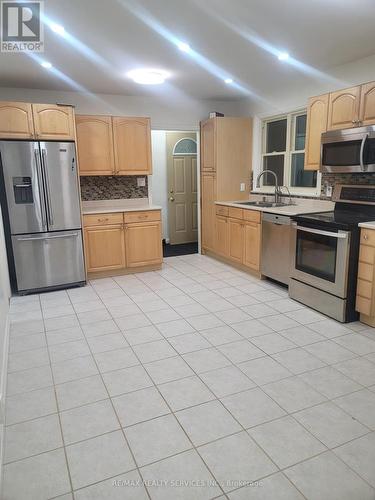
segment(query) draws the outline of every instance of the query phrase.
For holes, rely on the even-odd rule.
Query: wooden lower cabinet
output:
[[[248,267],[254,270],[258,271],[260,268],[261,237],[261,225],[256,223],[245,223],[244,228],[244,251],[243,264]]]
[[[204,250],[214,250],[215,238],[215,210],[216,188],[216,178],[214,174],[210,175],[202,175],[201,182],[201,215],[202,213],[201,222],[202,246]]]
[[[216,253],[224,257],[229,257],[229,226],[227,217],[220,216],[216,216],[215,231],[215,249]]]
[[[147,266],[148,265],[160,264],[162,261],[161,222],[146,222],[144,223],[136,223],[125,225],[126,258],[126,266],[130,268]]]
[[[116,275],[114,274],[123,274],[127,269],[154,267],[162,264],[162,246],[161,215],[160,211],[144,211],[138,212],[84,215],[84,231],[86,268],[88,273]],[[138,222],[146,218],[151,220],[144,222]]]
[[[356,309],[360,314],[361,321],[371,326],[375,326],[375,289],[374,285],[375,277],[375,230],[367,229],[361,229],[360,247],[357,284]]]
[[[114,226],[100,226],[86,227],[84,231],[85,237],[86,261],[87,272],[93,272],[106,271],[124,268],[126,263],[125,254],[125,249],[124,228],[122,224]]]
[[[244,239],[243,238],[244,234],[243,233],[244,224],[242,221],[234,219],[229,219],[228,223],[229,227],[229,258],[234,261],[241,264],[243,261],[243,243]]]

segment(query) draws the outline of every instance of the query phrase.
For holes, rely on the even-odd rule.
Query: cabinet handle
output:
[[[102,219],[98,218],[98,222],[104,222],[109,221],[109,218],[104,218]]]
[[[368,240],[368,235],[366,234],[363,236],[364,240]]]

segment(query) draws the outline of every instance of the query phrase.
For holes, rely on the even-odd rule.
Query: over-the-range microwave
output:
[[[321,172],[340,173],[358,173],[375,172],[375,126],[369,126],[367,127],[360,127],[348,129],[328,131],[322,134],[321,167]]]

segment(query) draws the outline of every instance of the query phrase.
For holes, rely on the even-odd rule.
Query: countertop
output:
[[[223,205],[233,207],[244,209],[271,213],[289,216],[311,213],[324,212],[328,212],[333,210],[335,205],[333,202],[324,200],[314,199],[293,198],[294,205],[282,207],[264,207],[245,205],[241,204],[241,202],[232,201],[226,202],[218,201],[214,202],[219,205]],[[248,201],[253,201],[260,200],[262,197],[251,196]]]
[[[91,214],[103,213],[120,212],[141,211],[146,210],[161,210],[160,206],[150,204],[148,198],[141,198],[137,199],[123,199],[109,200],[87,201],[82,201],[82,212],[84,215]]]
[[[375,221],[370,221],[372,222],[363,222],[358,224],[359,227],[364,228],[371,229],[375,230]]]

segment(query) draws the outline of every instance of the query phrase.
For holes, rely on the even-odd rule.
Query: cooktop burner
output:
[[[315,223],[327,225],[332,228],[348,230],[349,229],[355,229],[360,222],[366,222],[375,220],[375,212],[374,207],[371,207],[370,213],[364,212],[361,206],[362,210],[358,210],[359,206],[354,206],[349,209],[341,210],[343,209],[336,209],[331,212],[309,214],[297,216],[293,219],[299,222]]]

